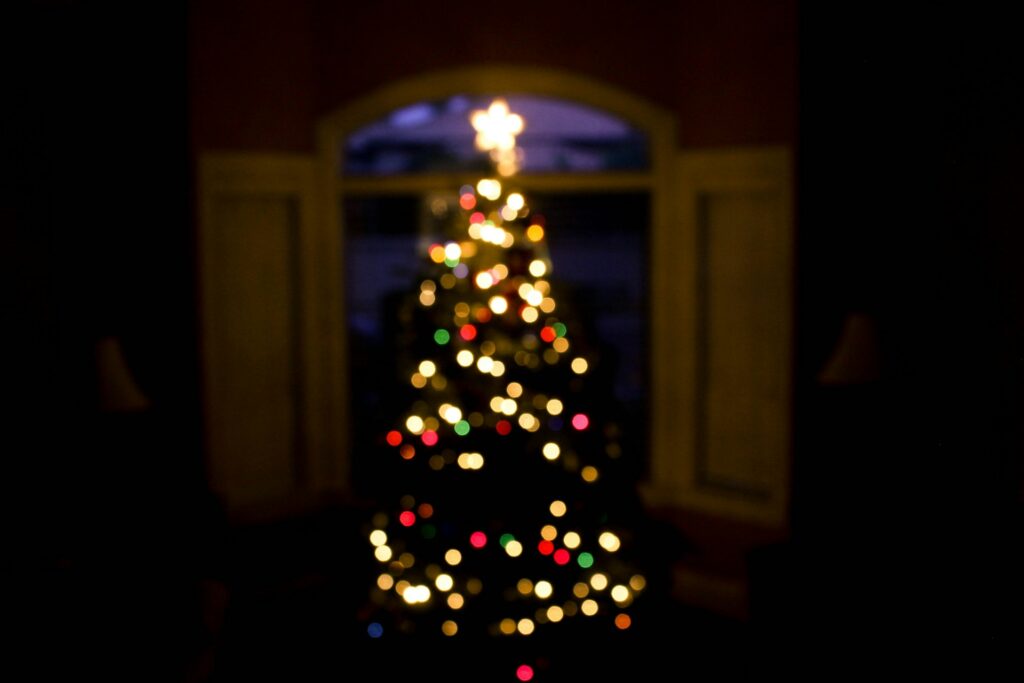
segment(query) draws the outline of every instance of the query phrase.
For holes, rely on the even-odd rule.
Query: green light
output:
[[[583,552],[578,555],[577,561],[580,567],[585,569],[591,567],[594,563],[593,555],[587,552]]]
[[[552,326],[556,334],[556,336],[560,338],[565,336],[567,332],[566,326],[563,323],[559,322]]]
[[[439,345],[443,345],[447,344],[450,340],[450,333],[446,329],[440,328],[434,334],[434,338],[435,342]]]
[[[459,259],[452,259],[446,257],[444,260],[444,264],[449,267],[453,268],[459,264]]]
[[[469,422],[463,419],[458,421],[455,425],[454,428],[455,433],[460,436],[464,436],[470,432],[470,426]]]
[[[433,539],[436,535],[437,531],[435,526],[428,523],[421,526],[421,535],[426,539]]]
[[[505,548],[507,544],[516,539],[513,535],[509,533],[505,533],[499,538],[499,542],[502,548]]]

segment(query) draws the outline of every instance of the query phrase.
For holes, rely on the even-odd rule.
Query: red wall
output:
[[[677,113],[680,145],[688,147],[796,142],[796,0],[727,0],[706,3],[637,1],[588,12],[586,4],[528,0],[514,4],[482,3],[452,0],[441,5],[395,0],[359,4],[310,0],[271,0],[256,3],[237,0],[209,0],[191,5],[189,52],[190,123],[193,149],[250,149],[307,152],[313,150],[315,121],[351,100],[394,80],[434,70],[485,63],[545,66],[576,72],[634,93]]]

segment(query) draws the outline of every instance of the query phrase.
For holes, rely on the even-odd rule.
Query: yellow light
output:
[[[486,111],[480,110],[474,110],[471,115],[470,120],[477,133],[475,141],[477,149],[484,151],[496,150],[501,151],[511,150],[515,145],[515,138],[523,129],[525,122],[521,116],[511,113],[505,100],[498,98],[493,101]]]
[[[481,179],[477,184],[477,192],[486,198],[493,201],[499,198],[502,190],[501,183],[495,179]]]
[[[476,239],[481,239],[481,229],[482,227],[480,223],[472,223],[468,229],[468,233],[471,238]]]
[[[531,580],[527,578],[521,578],[517,583],[517,589],[520,594],[526,596],[533,592],[533,584]]]
[[[546,405],[546,409],[548,413],[554,416],[561,414],[563,410],[563,406],[562,402],[558,399],[553,398],[548,401]]]
[[[499,377],[503,375],[505,371],[505,364],[501,361],[494,361],[490,374],[495,377]]]
[[[480,356],[477,360],[477,366],[480,371],[484,373],[490,373],[493,368],[494,364],[494,360],[490,357],[486,356]]]
[[[584,374],[588,368],[588,364],[586,360],[582,357],[574,358],[571,364],[571,369],[577,374]]]
[[[523,389],[522,385],[516,382],[512,382],[507,385],[506,392],[511,398],[517,398],[522,395]]]
[[[475,279],[476,285],[482,289],[486,289],[490,287],[494,284],[494,279],[490,272],[486,271],[479,272]]]
[[[462,417],[462,412],[458,407],[449,405],[441,409],[444,411],[442,415],[443,419],[450,424],[456,424]]]
[[[432,430],[436,431],[439,426],[439,421],[432,416],[429,416],[424,419],[424,430]]]
[[[643,591],[646,586],[646,579],[641,575],[637,574],[637,575],[632,576],[629,582],[630,587],[637,592]]]
[[[617,603],[626,603],[630,601],[630,593],[628,588],[624,585],[619,584],[613,587],[610,593],[613,600]]]
[[[507,205],[501,208],[500,213],[501,217],[506,221],[511,221],[515,219],[518,212],[514,209]]]
[[[510,248],[514,243],[514,238],[511,232],[504,232],[500,245],[505,248]]]
[[[453,242],[446,245],[444,249],[444,253],[447,260],[458,260],[463,253],[459,244]]]
[[[424,423],[422,418],[416,415],[413,415],[406,419],[406,429],[413,434],[419,434],[423,432],[425,428]]]
[[[436,263],[443,263],[445,256],[445,249],[440,245],[434,245],[429,251],[429,255],[432,261]]]
[[[447,603],[449,607],[454,610],[457,610],[462,608],[464,604],[464,599],[462,595],[458,593],[451,593],[447,599]]]
[[[558,458],[560,454],[560,447],[555,442],[548,442],[543,447],[542,452],[545,458],[549,460],[554,460]]]
[[[552,313],[556,307],[556,303],[554,299],[549,297],[545,297],[539,305],[540,310],[545,313]]]
[[[600,546],[609,552],[614,552],[618,550],[620,546],[620,540],[614,533],[606,531],[600,534],[598,541]]]
[[[503,403],[505,399],[500,396],[495,396],[490,400],[489,405],[493,412],[502,412]]]
[[[435,294],[432,292],[425,291],[420,293],[419,298],[420,303],[424,306],[432,306],[435,302]]]
[[[392,552],[390,548],[386,545],[382,545],[377,547],[376,548],[374,554],[377,560],[381,562],[386,562],[390,560],[392,556]]]
[[[532,634],[535,628],[534,622],[528,618],[523,618],[518,621],[517,626],[517,630],[523,635],[528,635]]]
[[[429,457],[428,464],[432,470],[439,471],[443,468],[445,464],[444,457],[438,454],[436,454]]]
[[[494,342],[487,340],[480,344],[479,350],[482,355],[487,355],[489,356],[495,354],[496,348]]]
[[[542,294],[546,296],[550,294],[550,284],[547,280],[539,279],[534,282],[534,288]]]
[[[510,399],[503,399],[501,405],[501,413],[502,413],[508,416],[514,415],[517,409],[517,404],[514,400]]]
[[[502,263],[497,264],[491,269],[495,276],[499,281],[504,279],[508,277],[509,271],[507,266]]]
[[[479,594],[482,590],[483,586],[481,580],[477,578],[471,578],[467,581],[466,588],[467,592],[472,595]]]
[[[374,547],[378,547],[385,544],[387,541],[387,535],[385,531],[378,529],[370,533],[369,538],[370,542]]]
[[[539,423],[533,415],[529,413],[522,413],[518,419],[519,426],[530,432],[535,431],[539,428]]]
[[[419,372],[425,377],[430,377],[434,375],[436,371],[436,366],[433,362],[428,360],[423,360],[419,365]]]
[[[547,265],[541,259],[535,259],[529,264],[528,269],[531,275],[535,277],[541,277],[547,273]]]
[[[578,548],[581,542],[581,538],[578,533],[571,531],[565,534],[563,539],[563,543],[567,548],[572,549]]]
[[[534,586],[534,592],[539,599],[548,599],[553,593],[553,587],[551,583],[545,580],[540,580]]]
[[[589,465],[584,467],[581,471],[581,476],[585,482],[591,483],[597,480],[599,475],[598,470],[594,467]]]
[[[551,348],[549,348],[544,350],[543,357],[544,361],[551,365],[556,364],[559,360],[559,356],[558,352]]]
[[[558,534],[557,530],[554,526],[549,524],[542,527],[540,534],[543,539],[550,541],[554,541]]]
[[[521,555],[523,551],[523,546],[519,541],[513,540],[507,543],[505,547],[506,553],[511,557],[517,557]]]
[[[462,555],[460,551],[454,548],[446,551],[445,556],[445,560],[449,565],[456,566],[460,563],[462,559]]]
[[[529,282],[524,282],[518,287],[517,292],[522,299],[526,299],[530,292],[534,291],[533,287]]]
[[[461,469],[476,470],[481,469],[485,461],[481,453],[463,453],[458,456],[457,463]]]
[[[519,193],[510,193],[506,200],[506,204],[515,211],[521,210],[525,205],[525,198]]]
[[[477,251],[477,246],[474,242],[470,241],[464,241],[459,244],[462,253],[461,256],[463,258],[470,258],[476,255]]]
[[[432,292],[436,291],[436,284],[431,280],[425,280],[420,284],[421,291],[426,292]]]
[[[451,620],[445,620],[442,625],[442,632],[447,636],[453,636],[457,633],[458,629],[457,623]]]
[[[555,339],[552,343],[552,347],[556,352],[561,353],[565,353],[569,348],[569,343],[567,339],[563,337]]]
[[[537,242],[544,238],[544,231],[543,227],[537,224],[531,224],[526,231],[526,235],[529,240],[533,242]]]
[[[425,574],[429,579],[433,580],[437,578],[441,573],[441,569],[439,565],[433,564],[429,564],[425,570]]]
[[[606,588],[608,584],[608,580],[607,576],[601,573],[595,573],[590,580],[591,587],[595,590],[600,591]]]
[[[395,590],[398,595],[403,595],[411,586],[410,582],[406,580],[399,580],[395,586]]]
[[[406,552],[399,555],[399,561],[401,565],[405,568],[411,568],[415,563],[415,557],[410,553]]]
[[[416,388],[422,388],[426,386],[427,380],[423,375],[416,371],[411,377],[411,384]]]
[[[593,616],[597,614],[598,610],[598,606],[597,602],[592,599],[584,600],[580,608],[584,615],[589,616]]]
[[[454,274],[450,273],[445,273],[440,277],[441,286],[446,289],[452,289],[456,285],[458,280]]]
[[[491,310],[496,314],[504,314],[508,309],[508,301],[502,296],[494,296],[489,300],[488,304]]]
[[[438,390],[442,390],[447,386],[447,381],[441,374],[436,374],[430,379],[430,383],[433,388]]]
[[[464,302],[460,302],[455,305],[453,310],[457,318],[466,318],[470,313],[470,306]]]
[[[527,323],[532,323],[536,322],[539,317],[539,313],[537,309],[531,306],[523,307],[521,314],[522,319]]]
[[[564,612],[566,616],[574,616],[577,612],[577,603],[571,600],[566,602],[563,606]]]
[[[550,504],[549,509],[550,513],[555,517],[561,517],[565,515],[567,510],[567,506],[563,501],[559,500],[555,500]]]
[[[465,349],[458,352],[456,356],[456,360],[459,365],[463,367],[468,367],[473,364],[474,357],[472,353],[468,350]]]
[[[516,623],[513,619],[507,618],[501,621],[499,625],[499,629],[501,633],[507,635],[513,635],[516,631]]]
[[[585,583],[579,582],[574,585],[573,590],[573,594],[578,598],[585,598],[589,593],[589,586]]]
[[[555,605],[551,605],[547,610],[546,614],[549,621],[556,623],[562,620],[564,613],[562,607]]]
[[[394,583],[393,577],[388,574],[381,574],[378,578],[377,583],[378,587],[383,590],[389,590],[393,587]]]
[[[402,598],[409,604],[421,604],[429,601],[430,595],[430,588],[424,585],[417,586],[410,586],[402,592]]]
[[[450,591],[454,584],[453,578],[447,574],[439,574],[435,580],[435,584],[438,590],[444,592]]]

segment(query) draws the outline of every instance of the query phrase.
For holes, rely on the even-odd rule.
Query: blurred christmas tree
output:
[[[604,636],[633,630],[634,603],[647,581],[627,559],[633,535],[630,523],[635,498],[629,477],[618,476],[621,452],[609,386],[597,391],[590,383],[598,358],[586,346],[582,327],[573,323],[556,302],[542,218],[533,215],[523,195],[507,189],[518,165],[515,137],[525,125],[500,99],[471,117],[480,150],[489,151],[497,175],[462,188],[444,238],[429,246],[410,324],[408,381],[414,394],[411,406],[384,436],[386,461],[395,465],[380,488],[395,492],[393,507],[376,515],[368,532],[379,572],[367,617],[367,634],[374,639],[449,640],[473,646],[462,651],[486,652],[493,669],[478,680],[540,680],[559,656],[570,655],[575,646],[592,647]],[[448,669],[458,663],[446,657]]]

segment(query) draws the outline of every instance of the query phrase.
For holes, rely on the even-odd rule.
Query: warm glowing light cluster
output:
[[[587,617],[606,620],[610,630],[622,631],[634,626],[629,608],[646,586],[644,576],[626,568],[630,535],[600,508],[613,472],[601,458],[615,457],[623,451],[607,429],[599,402],[586,395],[592,357],[571,321],[560,317],[543,219],[509,178],[519,163],[514,142],[525,123],[500,100],[472,115],[479,148],[490,151],[498,173],[458,189],[458,232],[427,244],[425,273],[414,287],[415,321],[424,320],[412,357],[402,357],[400,379],[416,398],[380,438],[389,460],[410,474],[403,482],[438,481],[425,501],[405,494],[393,511],[378,514],[365,534],[376,560],[371,589],[377,606],[392,613],[366,626],[369,638],[385,637],[427,613],[432,615],[428,632],[459,640],[484,629],[504,637],[533,639]],[[486,624],[475,623],[484,603],[503,606]],[[522,663],[514,672],[521,682],[534,679],[533,666]],[[497,579],[510,573],[517,577],[510,586]],[[507,572],[488,570],[496,563],[506,563]],[[493,498],[486,487],[501,487]],[[466,492],[468,499],[446,500]]]

